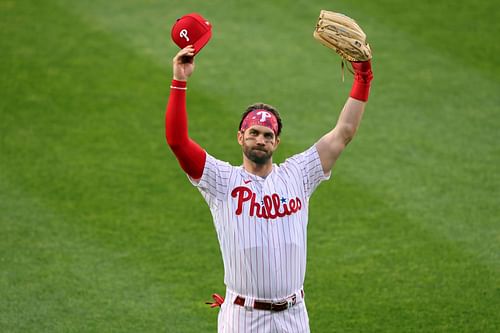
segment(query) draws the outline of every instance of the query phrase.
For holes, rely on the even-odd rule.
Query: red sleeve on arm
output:
[[[186,82],[173,80],[170,94],[167,106],[165,119],[166,137],[168,144],[178,160],[181,167],[192,179],[199,179],[202,177],[206,159],[206,152],[195,142],[188,137],[188,129],[186,107]]]
[[[371,67],[371,61],[369,60],[364,62],[353,62],[351,63],[353,67],[355,75],[353,85],[351,90],[350,97],[362,101],[367,102],[369,96],[370,88],[370,83],[373,78],[373,75]]]

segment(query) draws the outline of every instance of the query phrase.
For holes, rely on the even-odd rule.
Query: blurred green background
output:
[[[312,332],[500,332],[500,95],[499,45],[500,17],[497,1],[281,1],[188,1],[126,0],[118,1],[0,0],[0,332],[215,332],[217,312],[204,304],[213,292],[224,293],[222,262],[209,210],[198,191],[190,185],[164,140],[164,114],[171,77],[171,60],[178,49],[170,40],[170,28],[177,18],[189,12],[199,12],[213,24],[213,38],[196,59],[196,70],[189,83],[188,108],[191,136],[214,156],[238,165],[242,155],[234,137],[244,107],[259,100],[277,106],[284,119],[283,139],[274,161],[278,162],[307,148],[333,127],[351,87],[351,75],[342,83],[339,57],[312,39],[312,31],[321,8],[342,12],[356,19],[367,34],[374,53],[372,94],[359,133],[337,164],[331,181],[323,183],[312,198],[308,240],[308,264],[305,287]]]

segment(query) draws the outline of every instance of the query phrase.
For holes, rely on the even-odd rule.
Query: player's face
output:
[[[275,136],[274,132],[269,128],[264,126],[254,125],[246,130],[238,132],[238,140],[242,148],[244,154],[248,159],[257,164],[266,164],[271,158],[279,143],[279,138]]]

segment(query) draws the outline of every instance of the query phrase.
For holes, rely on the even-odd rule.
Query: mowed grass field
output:
[[[208,207],[183,174],[164,140],[164,113],[171,77],[171,59],[178,49],[170,40],[170,27],[177,17],[196,10],[213,23],[213,39],[196,59],[196,70],[189,83],[188,102],[190,133],[209,153],[238,166],[242,155],[235,139],[239,116],[246,106],[259,100],[277,106],[284,120],[282,143],[274,159],[277,163],[307,148],[333,127],[353,82],[349,74],[342,83],[339,57],[312,39],[313,26],[321,9],[339,11],[354,17],[366,31],[374,52],[372,93],[358,134],[336,165],[331,181],[322,184],[311,199],[308,241],[308,260],[305,287],[312,332],[500,332],[500,124],[499,13],[496,1],[273,1],[190,1],[128,0],[116,1],[0,0],[0,332],[216,332],[217,311],[204,304],[213,292],[224,293],[222,261]]]

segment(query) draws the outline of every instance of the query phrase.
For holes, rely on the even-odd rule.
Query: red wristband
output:
[[[187,90],[187,81],[179,81],[174,79],[172,80],[171,89],[186,90]]]
[[[353,85],[350,93],[350,97],[362,101],[366,102],[368,100],[370,89],[370,83],[373,78],[373,73],[371,69],[371,61],[370,60],[363,62],[351,62],[355,73]]]

